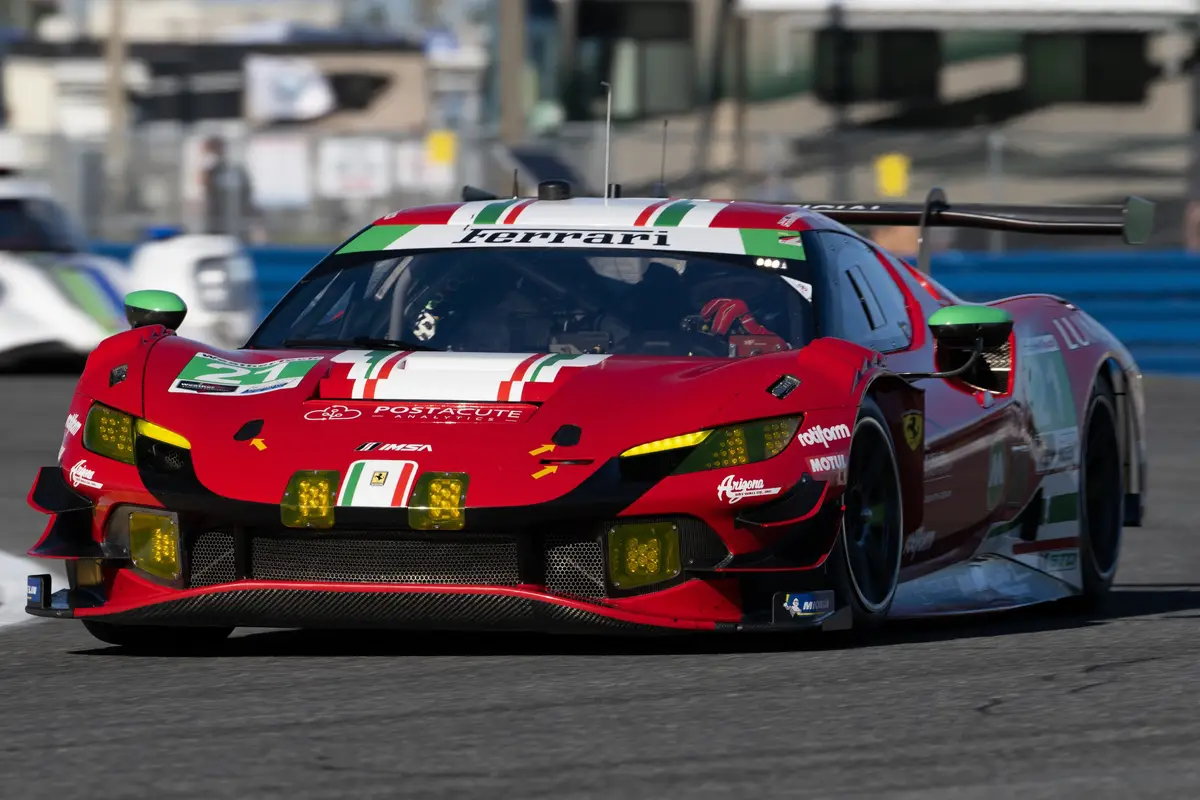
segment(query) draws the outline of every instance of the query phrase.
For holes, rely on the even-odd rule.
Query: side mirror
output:
[[[1007,342],[1013,327],[1013,319],[1010,313],[1002,309],[985,305],[958,305],[941,308],[929,318],[930,329],[938,345],[944,348],[973,351],[979,341],[985,350],[1003,346]]]
[[[186,304],[179,296],[171,292],[159,290],[139,290],[127,294],[124,299],[124,307],[126,318],[133,329],[153,325],[162,325],[171,330],[177,330],[184,320],[187,312]]]

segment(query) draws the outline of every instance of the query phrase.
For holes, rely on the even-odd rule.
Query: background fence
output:
[[[1200,374],[1200,256],[1174,252],[1124,251],[1073,253],[1029,252],[1001,255],[960,252],[943,253],[933,259],[932,273],[945,285],[966,300],[982,302],[1024,293],[1048,293],[1068,298],[1104,324],[1130,348],[1146,373]],[[327,254],[327,248],[277,247],[252,247],[262,305],[261,314],[265,314],[310,267]],[[126,260],[132,248],[127,245],[105,245],[98,252]]]
[[[1062,135],[987,128],[892,132],[858,129],[837,135],[782,133],[711,134],[695,119],[668,128],[664,171],[662,126],[638,125],[614,132],[611,177],[630,195],[647,195],[665,172],[671,194],[704,197],[746,197],[785,201],[871,201],[885,196],[918,200],[935,184],[947,189],[952,202],[1111,202],[1133,193],[1159,201],[1159,233],[1152,246],[1178,246],[1191,149],[1189,137],[1103,133]],[[559,134],[510,150],[489,137],[457,137],[445,131],[394,137],[352,137],[283,132],[223,134],[233,169],[211,192],[231,230],[257,242],[324,245],[339,241],[376,216],[406,206],[455,200],[463,183],[480,185],[502,194],[511,191],[512,170],[520,167],[525,193],[539,177],[560,177],[563,169],[577,175],[582,190],[598,194],[604,181],[604,138],[602,125],[566,126]],[[130,142],[131,168],[119,181],[105,175],[103,142],[26,137],[24,151],[29,170],[45,179],[92,238],[114,241],[136,241],[149,226],[170,225],[197,232],[205,228],[210,193],[205,189],[203,145],[211,133],[147,126]],[[945,244],[956,249],[1057,248],[1083,244],[1069,240],[1032,240],[962,231]]]

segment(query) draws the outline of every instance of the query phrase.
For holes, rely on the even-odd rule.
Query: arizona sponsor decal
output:
[[[102,489],[104,484],[94,479],[95,471],[87,467],[86,459],[82,459],[75,464],[69,472],[69,478],[73,486],[77,488],[81,486],[85,486],[96,489]]]
[[[668,230],[592,230],[563,228],[521,229],[482,227],[470,227],[465,235],[451,243],[455,245],[577,246],[588,245],[615,247],[650,248],[671,247]]]
[[[417,472],[418,463],[411,461],[385,460],[365,460],[352,463],[339,495],[337,506],[368,507],[404,507],[412,490]]]
[[[905,440],[910,449],[915,451],[924,442],[923,415],[920,411],[912,410],[904,413],[901,418]]]
[[[432,446],[428,444],[400,443],[366,442],[356,448],[356,451],[363,452],[371,451],[384,452],[432,452]]]
[[[348,407],[344,405],[332,405],[324,408],[311,410],[304,414],[304,419],[312,421],[323,421],[346,420],[359,418],[362,413],[359,409]]]
[[[321,358],[302,358],[282,359],[256,364],[234,362],[208,353],[196,353],[170,385],[169,392],[234,396],[245,396],[293,388],[298,386],[311,369],[320,362]]]
[[[847,439],[851,436],[850,428],[844,423],[829,427],[824,427],[818,424],[798,433],[796,437],[802,444],[810,446],[821,444],[827,449],[830,443]]]
[[[717,494],[718,500],[725,500],[731,505],[750,497],[772,496],[777,494],[781,491],[781,487],[765,487],[763,479],[740,479],[731,474],[724,478],[717,488]]]
[[[809,464],[810,470],[815,473],[826,473],[847,468],[846,467],[848,457],[844,454],[819,457],[809,457]]]

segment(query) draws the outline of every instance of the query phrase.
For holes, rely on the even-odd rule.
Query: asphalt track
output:
[[[609,639],[346,635],[243,631],[216,657],[171,659],[129,656],[98,644],[73,622],[33,621],[0,628],[0,797],[9,798],[100,796],[107,798],[576,797],[691,797],[1105,798],[1200,797],[1200,533],[1200,420],[1185,381],[1149,380],[1153,494],[1149,528],[1127,531],[1118,591],[1103,618],[1036,613],[898,628],[877,645],[859,649],[829,638],[733,638],[654,641]],[[55,459],[71,379],[0,377],[0,548],[22,552],[40,529],[40,517],[23,506],[35,467]]]

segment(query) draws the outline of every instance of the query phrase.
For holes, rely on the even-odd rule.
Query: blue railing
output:
[[[1025,252],[996,255],[968,252],[942,253],[933,259],[933,275],[951,290],[970,301],[984,301],[1024,293],[1048,293],[1063,296],[1085,309],[1127,344],[1146,373],[1200,374],[1200,255],[1171,251],[1141,251],[1131,249],[1100,252]],[[257,271],[263,313],[270,309],[296,280],[329,251],[320,248],[268,246],[250,249]],[[105,244],[95,248],[101,253],[126,261],[132,248],[128,245]]]

